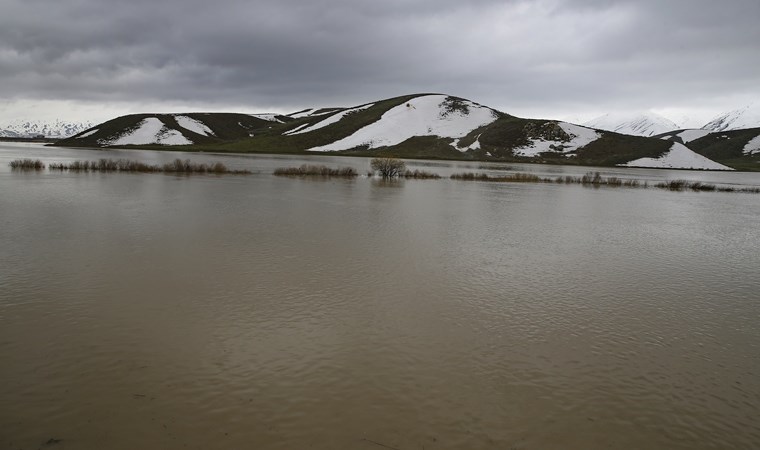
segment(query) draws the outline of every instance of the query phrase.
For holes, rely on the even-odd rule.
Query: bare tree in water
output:
[[[370,164],[373,171],[378,172],[384,178],[392,178],[400,176],[405,169],[405,162],[396,158],[384,157],[382,158],[373,158]]]

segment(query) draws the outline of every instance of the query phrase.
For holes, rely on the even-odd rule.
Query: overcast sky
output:
[[[449,0],[0,0],[0,124],[16,117],[100,121],[131,112],[227,111],[286,113],[313,106],[349,106],[409,93],[440,92],[464,97],[514,115],[583,121],[605,112],[653,110],[679,121],[683,114],[703,123],[716,114],[760,99],[760,0],[537,0],[531,1]]]

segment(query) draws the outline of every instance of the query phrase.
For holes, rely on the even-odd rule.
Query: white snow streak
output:
[[[315,110],[314,108],[310,108],[310,109],[295,113],[289,115],[289,117],[296,119],[299,118],[307,117]]]
[[[205,136],[214,135],[211,129],[202,122],[187,116],[175,116],[175,119],[181,127],[198,134]]]
[[[374,103],[366,105],[345,110],[339,112],[307,128],[300,130],[287,133],[290,135],[300,134],[310,132],[327,126],[340,121],[345,116],[350,113],[367,109],[374,105]]]
[[[350,136],[327,145],[312,148],[308,151],[334,151],[345,150],[364,145],[373,148],[396,145],[416,136],[436,136],[452,138],[462,138],[474,129],[488,124],[496,120],[497,116],[493,110],[464,100],[469,109],[468,115],[458,111],[446,113],[445,108],[441,105],[448,96],[442,95],[427,95],[414,98],[405,103],[390,109],[377,121],[360,129]]]
[[[184,137],[179,131],[167,128],[158,118],[150,117],[141,121],[136,128],[113,140],[99,140],[98,142],[103,145],[117,146],[122,145],[145,145],[150,144],[173,145],[186,145],[194,143]]]
[[[636,167],[659,168],[694,169],[717,170],[735,170],[713,161],[692,151],[682,144],[674,142],[669,151],[657,158],[642,158],[623,164],[619,164],[619,166]]]
[[[92,135],[99,131],[97,130],[99,129],[96,129],[89,131],[79,136],[77,136],[77,139],[79,139],[87,137]]]
[[[746,155],[752,155],[756,153],[760,153],[760,134],[747,143],[743,149],[743,153]]]
[[[286,131],[283,133],[281,134],[286,135],[293,133],[306,127],[309,126],[309,123],[305,123],[291,130]]]
[[[261,114],[249,114],[253,117],[272,122],[279,123],[284,123],[279,119],[275,117],[279,114],[271,113],[265,113]]]

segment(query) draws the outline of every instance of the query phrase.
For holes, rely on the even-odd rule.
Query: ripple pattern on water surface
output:
[[[262,177],[211,180],[119,175],[0,180],[0,249],[0,399],[0,447],[36,448],[52,437],[73,448],[379,448],[377,443],[398,449],[543,448],[754,448],[760,440],[759,415],[757,265],[759,231],[751,227],[760,211],[752,199],[688,193],[594,190],[573,187],[405,182],[304,181]]]

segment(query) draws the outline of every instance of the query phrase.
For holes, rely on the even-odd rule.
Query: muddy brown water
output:
[[[193,176],[11,172],[6,162],[26,155],[54,161],[128,156],[159,163],[178,155],[152,152],[99,152],[1,144],[0,159],[0,448],[134,449],[138,448],[379,449],[719,449],[760,447],[760,195],[736,194],[424,180],[386,183],[375,180],[319,180],[281,178],[268,175],[272,168],[314,162],[315,158],[194,156],[260,172],[249,176]],[[757,174],[606,170],[646,179],[687,178],[741,185],[760,184]],[[446,175],[478,164],[417,161],[409,164]],[[540,173],[583,174],[585,168],[523,166]],[[367,169],[364,159],[329,158],[315,160]]]

